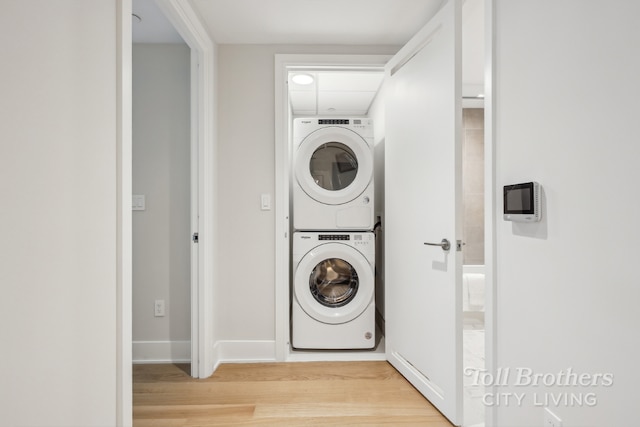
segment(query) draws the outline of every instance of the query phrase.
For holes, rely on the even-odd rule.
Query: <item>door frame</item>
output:
[[[497,377],[498,362],[496,358],[498,337],[497,288],[497,282],[495,274],[497,270],[496,231],[497,222],[500,218],[497,203],[499,195],[495,177],[496,161],[494,133],[495,123],[495,111],[496,77],[494,72],[496,59],[495,44],[495,0],[484,0],[485,14],[485,61],[484,136],[484,208],[485,246],[484,250],[485,260],[485,369],[493,378]],[[497,425],[497,405],[485,406],[485,426]],[[498,386],[494,383],[485,389],[485,393],[496,394]]]
[[[191,233],[198,233],[198,244],[192,243],[191,260],[191,376],[198,378],[210,377],[216,367],[213,357],[214,336],[213,331],[213,291],[215,283],[215,210],[215,176],[214,172],[216,143],[214,135],[216,129],[214,96],[215,74],[215,45],[187,0],[156,0],[157,4],[190,48],[191,52],[191,113]]]
[[[197,182],[199,229],[200,240],[197,261],[197,280],[192,280],[191,314],[192,318],[192,364],[197,370],[197,377],[204,378],[210,376],[215,368],[214,352],[213,293],[216,282],[215,272],[216,262],[216,213],[213,208],[217,205],[215,166],[216,162],[215,67],[215,45],[187,0],[155,0],[159,6],[192,50],[191,145],[198,148]],[[116,167],[117,189],[117,241],[116,326],[117,330],[116,357],[116,425],[130,426],[132,422],[132,248],[132,217],[131,213],[132,183],[132,35],[131,23],[132,0],[117,0],[116,32],[117,36],[117,91],[116,95],[117,119],[117,159]]]
[[[290,203],[291,157],[291,122],[292,116],[288,99],[288,72],[295,70],[348,70],[377,69],[384,70],[384,65],[392,55],[304,54],[275,54],[275,237],[275,361],[291,361],[290,330],[290,276],[291,272],[290,253],[290,228],[291,224],[289,207]]]
[[[128,427],[132,425],[132,269],[133,264],[132,257],[132,20],[132,0],[117,0],[116,5],[116,163],[116,210],[116,319],[116,406],[115,421],[118,426]]]

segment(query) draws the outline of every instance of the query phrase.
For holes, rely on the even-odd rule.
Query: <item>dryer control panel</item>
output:
[[[356,132],[363,138],[373,138],[373,120],[365,117],[355,118],[351,118],[296,118],[293,122],[293,137],[297,140],[305,137],[314,131],[323,128],[335,126],[352,130]]]
[[[350,119],[318,119],[318,124],[321,125],[337,125],[335,124],[344,125],[349,125],[350,123]],[[359,125],[360,123],[361,125],[361,120],[357,120]],[[355,125],[355,121],[354,119],[354,123]]]
[[[325,234],[321,234],[318,236],[318,240],[323,241],[348,240],[346,241],[351,240],[351,235],[343,235],[337,234],[339,235]]]
[[[347,241],[351,245],[355,247],[369,246],[369,245],[373,244],[374,236],[372,233],[368,232],[367,233],[333,234],[318,234],[317,239],[319,241]]]

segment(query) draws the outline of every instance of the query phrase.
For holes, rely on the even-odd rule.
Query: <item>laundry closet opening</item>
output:
[[[315,65],[286,68],[286,131],[288,142],[287,168],[290,172],[288,182],[288,258],[288,283],[285,299],[288,308],[285,329],[285,360],[385,360],[384,331],[384,287],[382,249],[382,234],[384,166],[384,111],[382,103],[383,65],[387,58],[380,56],[377,65],[350,67],[331,67]]]
[[[286,113],[284,117],[287,146],[286,160],[287,186],[286,268],[286,288],[284,295],[286,318],[281,319],[285,347],[283,360],[385,360],[385,352],[384,185],[385,129],[384,97],[385,91],[383,66],[356,67],[352,69],[310,66],[284,68]],[[464,218],[465,283],[484,274],[481,258],[484,246],[483,211],[483,116],[482,84],[464,84],[463,140]],[[354,292],[353,269],[343,258],[331,257],[311,263],[303,258],[305,254],[331,243],[331,239],[367,237],[370,232],[374,243],[371,253],[360,253],[366,258],[371,258],[374,286],[372,306],[368,311],[375,318],[374,348],[356,348],[361,337],[349,331],[348,326],[357,326],[353,321],[332,320],[329,314],[333,309],[335,319],[348,318],[348,304],[329,308],[322,298],[351,298]],[[358,233],[340,228],[336,215],[350,198],[340,199],[337,204],[322,199],[322,193],[338,193],[354,183],[357,169],[365,167],[345,139],[351,130],[370,145],[372,157],[372,186],[365,191],[363,186],[355,193],[372,199],[372,222],[353,227]],[[465,348],[474,350],[474,357],[484,361],[484,323],[482,310],[470,310],[465,298]],[[329,135],[343,140],[324,143],[320,140],[313,141],[313,135],[333,128]],[[297,218],[294,206],[299,197],[305,197],[309,203],[303,210],[304,218]],[[474,303],[485,296],[477,294],[477,281],[463,288],[467,296],[474,292]],[[316,146],[308,148],[305,162],[300,161],[303,140]],[[316,328],[333,321],[336,328]],[[296,295],[296,286],[307,291],[306,295]],[[305,338],[297,346],[294,335]],[[295,82],[299,76],[305,78],[306,82]],[[386,62],[386,57],[380,56],[380,63]],[[325,278],[333,274],[335,282]],[[474,390],[470,386],[466,391],[471,394]],[[302,318],[302,326],[294,324]],[[326,287],[318,292],[319,284]],[[358,275],[358,286],[362,278]]]

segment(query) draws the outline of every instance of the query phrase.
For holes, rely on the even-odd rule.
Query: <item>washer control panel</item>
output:
[[[374,239],[374,234],[372,233],[368,233],[366,234],[354,234],[353,237],[353,245],[357,247],[362,246],[368,246],[372,244]]]

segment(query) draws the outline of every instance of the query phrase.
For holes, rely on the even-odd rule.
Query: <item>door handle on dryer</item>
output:
[[[446,239],[441,239],[443,240],[439,243],[434,243],[424,242],[424,245],[434,246],[438,246],[442,248],[443,251],[449,251],[451,247],[451,246],[450,242]]]

